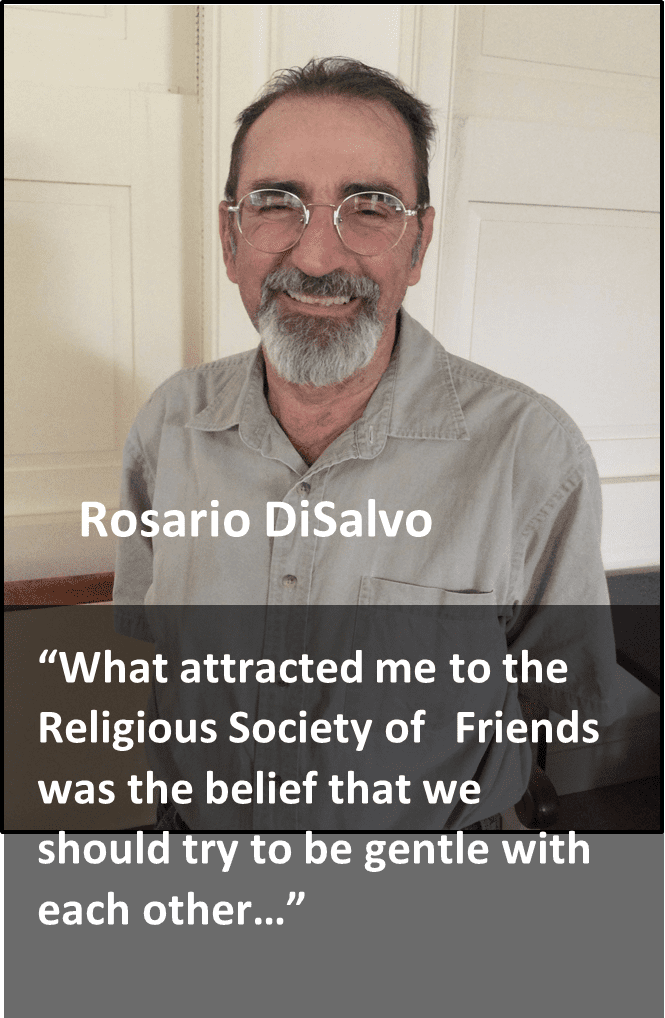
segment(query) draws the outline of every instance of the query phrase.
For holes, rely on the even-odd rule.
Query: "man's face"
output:
[[[297,194],[305,204],[316,201],[337,206],[350,192],[383,191],[399,197],[407,208],[415,208],[417,191],[410,132],[397,112],[385,104],[330,97],[286,97],[275,102],[252,126],[245,141],[236,199],[260,188],[278,188]],[[334,227],[331,208],[311,208],[309,225],[298,243],[289,252],[266,254],[249,245],[230,222],[224,202],[219,220],[227,274],[238,285],[245,308],[258,330],[264,280],[283,270],[296,270],[311,280],[334,273],[340,277],[369,280],[377,291],[376,315],[382,327],[379,344],[393,344],[396,315],[408,287],[419,280],[423,257],[432,232],[433,209],[423,215],[423,233],[418,261],[412,266],[412,253],[418,234],[417,217],[408,217],[405,234],[395,248],[371,259],[351,252],[343,244]],[[368,302],[360,296],[344,304],[322,305],[297,301],[279,286],[267,293],[273,314],[279,318],[302,321],[311,333],[354,323]],[[230,235],[232,229],[236,247],[234,256]]]

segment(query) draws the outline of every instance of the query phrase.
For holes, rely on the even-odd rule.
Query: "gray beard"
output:
[[[384,327],[376,314],[380,292],[378,285],[365,277],[356,277],[337,271],[322,277],[308,277],[296,269],[278,270],[267,276],[262,289],[262,299],[257,318],[259,330],[266,355],[280,377],[294,384],[318,387],[337,385],[368,365],[375,352]],[[298,313],[280,314],[276,302],[277,294],[287,289],[308,296],[339,296],[360,297],[362,302],[354,320],[350,322]]]

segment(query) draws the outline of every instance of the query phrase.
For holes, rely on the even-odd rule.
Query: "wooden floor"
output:
[[[655,776],[619,785],[598,788],[560,797],[559,818],[555,829],[559,831],[573,830],[578,831],[660,831],[661,815],[660,776]]]

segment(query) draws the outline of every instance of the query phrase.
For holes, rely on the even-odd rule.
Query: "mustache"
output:
[[[292,268],[276,269],[265,278],[262,288],[262,308],[273,298],[274,294],[288,290],[310,297],[333,297],[358,298],[378,301],[380,294],[380,288],[377,283],[366,277],[355,276],[337,269],[321,277],[310,277],[293,266]]]

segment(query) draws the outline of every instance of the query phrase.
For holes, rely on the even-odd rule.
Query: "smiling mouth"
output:
[[[288,296],[299,302],[311,305],[315,305],[325,307],[329,307],[333,305],[343,305],[349,303],[352,298],[340,296],[336,297],[317,297],[307,296],[287,290]]]

